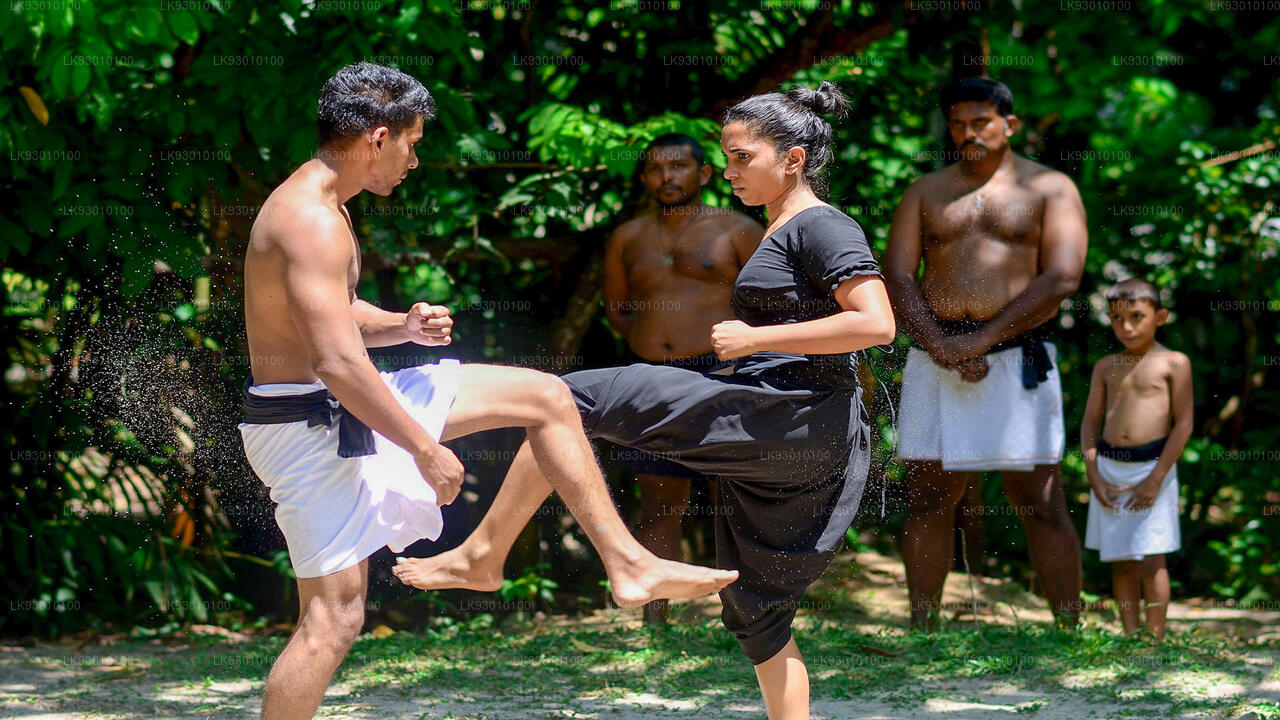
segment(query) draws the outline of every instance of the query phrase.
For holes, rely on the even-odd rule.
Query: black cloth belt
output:
[[[328,427],[338,426],[339,438],[338,456],[348,458],[372,455],[377,452],[372,430],[339,404],[337,400],[327,388],[299,395],[273,396],[259,396],[248,391],[253,381],[250,377],[246,382],[242,395],[243,422],[250,424],[281,424],[306,420],[309,428],[321,425]]]
[[[1168,440],[1168,436],[1143,444],[1132,446],[1118,447],[1112,445],[1100,437],[1097,440],[1096,447],[1099,456],[1106,457],[1110,459],[1127,462],[1144,462],[1159,459]]]
[[[1022,348],[1022,384],[1025,389],[1033,389],[1048,379],[1049,373],[1054,367],[1045,345],[1051,338],[1048,322],[995,345],[988,350],[987,354],[1014,348]],[[971,320],[947,320],[935,318],[935,322],[947,337],[975,332],[985,326],[986,322]]]

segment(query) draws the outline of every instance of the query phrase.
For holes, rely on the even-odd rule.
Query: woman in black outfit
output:
[[[771,221],[764,238],[735,281],[731,304],[738,319],[716,324],[711,334],[717,356],[735,363],[726,375],[644,364],[570,373],[563,378],[573,392],[588,436],[658,455],[721,481],[715,522],[718,567],[739,570],[739,580],[722,591],[724,625],[737,636],[755,668],[770,720],[808,718],[808,675],[790,629],[802,592],[826,570],[855,514],[865,485],[871,452],[869,419],[862,405],[854,351],[893,341],[896,327],[879,268],[858,223],[818,198],[832,154],[830,125],[821,115],[846,111],[848,105],[836,85],[824,82],[818,90],[803,87],[751,97],[727,111],[722,137],[727,179],[745,205],[765,205]],[[497,589],[504,560],[517,535],[553,488],[540,474],[526,442],[485,519],[462,547],[432,558],[402,560],[395,570],[403,582],[425,589],[455,587]]]

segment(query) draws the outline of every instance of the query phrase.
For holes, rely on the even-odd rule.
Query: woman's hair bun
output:
[[[837,84],[824,80],[816,90],[805,86],[797,86],[787,91],[786,95],[794,101],[812,110],[819,115],[835,115],[842,118],[850,108],[850,104]]]

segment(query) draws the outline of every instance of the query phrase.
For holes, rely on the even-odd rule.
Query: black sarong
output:
[[[1114,446],[1100,437],[1096,440],[1097,455],[1125,462],[1146,462],[1159,459],[1168,440],[1167,436],[1150,442],[1133,446]]]

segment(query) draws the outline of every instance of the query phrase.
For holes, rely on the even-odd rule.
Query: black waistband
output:
[[[331,427],[336,423],[339,431],[338,456],[346,458],[374,455],[376,451],[372,430],[341,406],[329,390],[325,389],[298,395],[274,396],[263,396],[250,393],[248,389],[252,381],[252,377],[246,382],[242,397],[243,422],[250,424],[280,424],[306,420],[309,428],[319,425]]]
[[[1129,462],[1145,462],[1159,459],[1168,440],[1168,436],[1140,445],[1120,447],[1113,446],[1099,436],[1096,444],[1098,455],[1104,457],[1115,460]]]
[[[732,361],[721,361],[715,353],[709,353],[692,357],[672,359],[663,361],[644,359],[632,350],[628,349],[628,364],[643,363],[688,369],[700,372],[706,372],[726,367]]]
[[[1040,325],[993,346],[987,352],[987,354],[1020,347],[1022,351],[1022,383],[1025,389],[1033,389],[1046,380],[1054,365],[1044,344],[1052,339],[1048,322]],[[973,320],[947,320],[935,318],[935,322],[947,337],[975,332],[985,326],[986,322]]]

